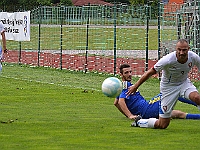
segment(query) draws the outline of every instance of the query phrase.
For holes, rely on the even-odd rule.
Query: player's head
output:
[[[120,69],[119,67],[120,71],[120,74],[122,78],[122,81],[127,81],[131,82],[132,78],[132,72],[131,68],[129,64],[124,64],[120,65]]]
[[[189,44],[187,40],[185,39],[179,39],[176,45],[176,55],[178,62],[183,63],[185,63],[186,62],[188,58]]]

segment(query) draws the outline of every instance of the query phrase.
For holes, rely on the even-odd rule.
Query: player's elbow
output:
[[[115,99],[114,104],[116,107],[118,104],[118,99]]]

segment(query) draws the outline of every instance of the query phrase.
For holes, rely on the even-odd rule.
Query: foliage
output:
[[[73,4],[71,0],[60,0],[61,5],[68,6],[72,6]]]
[[[105,0],[106,2],[115,3],[115,2],[118,3],[124,3],[129,4],[130,2],[129,1],[131,0]]]
[[[120,3],[124,3],[134,5],[143,5],[148,3],[148,1],[150,5],[153,6],[158,5],[156,4],[160,1],[158,0],[153,0],[149,2],[149,0],[106,0],[104,1],[108,2],[115,3],[113,2]]]
[[[13,0],[15,1],[11,0],[1,0],[0,3],[0,9],[2,9],[4,11],[10,12],[14,11],[18,11],[29,10],[36,8],[34,7],[43,6],[56,6],[60,5],[71,6],[73,5],[71,0]]]

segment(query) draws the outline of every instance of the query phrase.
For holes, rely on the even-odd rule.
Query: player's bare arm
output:
[[[121,108],[118,102],[119,102],[119,99],[117,98],[115,98],[114,104],[121,113],[127,117],[129,116],[126,116],[126,115]]]
[[[127,107],[126,102],[125,104],[125,99],[123,98],[119,98],[119,99],[118,103],[121,109],[126,116],[130,119],[134,119],[138,116],[137,115],[133,115],[129,110]]]
[[[156,74],[156,70],[153,68],[150,69],[142,75],[142,76],[134,85],[129,87],[127,94],[128,97],[131,93],[135,93],[140,85],[144,82],[150,77],[155,74]]]
[[[2,33],[1,31],[2,40],[3,48],[3,52],[6,53],[7,53],[6,42],[5,31],[3,31]]]

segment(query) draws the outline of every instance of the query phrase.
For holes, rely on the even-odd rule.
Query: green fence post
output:
[[[116,0],[114,3],[114,75],[116,75]]]
[[[147,25],[146,30],[146,58],[145,67],[145,71],[149,70],[148,69],[148,43],[149,29],[149,2],[147,2],[146,9],[146,17],[147,15],[146,20],[146,27]]]
[[[20,66],[21,62],[21,41],[19,41],[19,58],[18,63]]]
[[[60,68],[62,71],[62,55],[63,51],[62,53],[63,47],[63,24],[64,16],[65,8],[62,6],[60,9]]]
[[[161,12],[160,7],[160,0],[158,3],[158,61],[160,59],[161,47],[161,34],[160,25],[161,27],[160,22],[160,16],[161,18],[160,14],[161,16],[160,10]]]
[[[40,50],[41,42],[40,44],[41,36],[41,6],[39,6],[39,21],[38,34],[38,66],[40,66]]]
[[[160,59],[161,51],[161,29],[160,31],[161,23],[160,25],[161,12],[160,5],[161,7],[160,2],[162,1],[159,1],[158,4],[158,61]],[[161,79],[161,74],[159,71],[159,79]]]
[[[85,60],[85,74],[87,72],[88,60],[88,54],[89,40],[89,25],[90,11],[90,3],[88,3],[87,14],[87,19],[86,34],[86,45]]]
[[[177,13],[177,27],[178,25],[177,32],[177,36],[179,40],[181,37],[181,17],[180,13]],[[187,35],[186,34],[186,36],[187,36]]]

